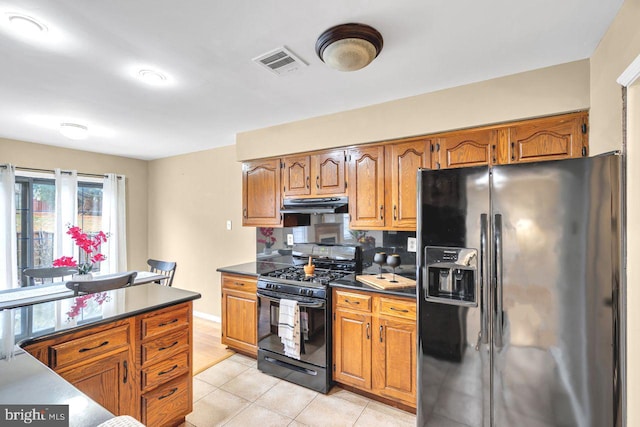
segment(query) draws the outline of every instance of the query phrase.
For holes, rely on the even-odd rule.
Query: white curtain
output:
[[[62,256],[69,256],[77,259],[77,248],[74,244],[72,239],[66,234],[67,230],[67,225],[77,225],[77,214],[78,210],[77,205],[77,171],[63,171],[59,169],[55,169],[55,186],[56,208],[54,246],[53,258],[56,259]]]
[[[18,286],[17,261],[17,256],[15,190],[15,169],[11,164],[0,165],[0,244],[3,249],[0,252],[0,289],[10,289]],[[12,310],[5,310],[0,313],[0,322],[2,333],[0,352],[0,359],[5,358],[9,358],[12,356],[14,347],[14,319]]]
[[[127,271],[126,232],[125,176],[112,174],[107,174],[104,179],[103,186],[102,226],[104,233],[109,233],[108,241],[103,246],[103,253],[107,259],[101,263],[101,272],[108,273],[114,273]]]

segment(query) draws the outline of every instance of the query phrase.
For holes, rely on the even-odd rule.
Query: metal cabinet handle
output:
[[[408,313],[409,311],[410,310],[404,309],[398,309],[394,307],[390,307],[390,310],[399,312]]]
[[[165,371],[162,371],[158,373],[159,376],[167,374],[173,371],[178,368],[178,365],[176,363],[174,366],[169,369]]]
[[[319,180],[319,176],[316,176],[316,188],[319,189],[320,187]]]
[[[128,364],[126,360],[124,361],[123,362],[124,374],[123,379],[123,383],[126,384],[128,379]]]
[[[380,205],[380,219],[382,220],[383,218],[383,214],[384,206],[382,205]]]
[[[161,400],[166,398],[174,394],[178,389],[179,388],[174,388],[171,390],[165,395],[158,397],[158,400]]]
[[[170,321],[159,324],[158,327],[163,327],[168,325],[174,323],[178,322],[178,319],[176,318]]]
[[[349,304],[360,304],[360,302],[358,301],[352,301],[348,299],[345,299],[344,301]]]
[[[503,300],[503,277],[502,264],[503,260],[502,245],[502,214],[496,214],[494,219],[495,231],[495,263],[496,267],[495,276],[495,330],[494,342],[496,347],[501,348],[503,345]]]
[[[247,218],[247,208],[244,208],[243,210],[243,214],[244,218]]]
[[[370,323],[367,323],[366,328],[366,338],[369,339],[370,339]]]
[[[310,187],[310,178],[308,175],[306,178],[306,188],[309,189]]]
[[[514,161],[515,161],[515,142],[511,142],[511,160]]]
[[[394,203],[393,208],[393,217],[394,221],[397,220],[397,207]]]
[[[235,282],[233,283],[237,286],[245,286],[245,284],[241,282]]]
[[[158,351],[163,351],[173,347],[178,344],[178,341],[174,341],[171,345],[164,347],[159,348]]]
[[[381,326],[379,327],[380,339],[381,344],[383,341],[383,326]]]
[[[105,341],[101,343],[94,347],[84,348],[79,349],[78,351],[81,353],[97,349],[101,347],[103,347],[109,344],[109,341]]]

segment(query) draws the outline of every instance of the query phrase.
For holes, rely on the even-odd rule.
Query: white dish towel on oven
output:
[[[300,360],[300,315],[297,300],[280,299],[278,326],[278,335],[284,345],[284,349],[285,355]]]

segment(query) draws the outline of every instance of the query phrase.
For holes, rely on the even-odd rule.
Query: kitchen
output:
[[[221,305],[220,276],[213,270],[203,273],[201,266],[223,267],[249,261],[256,253],[256,229],[242,226],[242,200],[241,161],[368,142],[389,140],[405,135],[420,135],[450,129],[458,129],[573,111],[589,109],[589,149],[591,155],[622,149],[622,116],[619,85],[615,81],[638,54],[637,31],[633,22],[638,13],[638,2],[626,1],[618,15],[589,59],[492,79],[387,103],[237,134],[236,144],[193,154],[186,154],[149,161],[58,148],[10,139],[2,139],[2,160],[21,166],[52,169],[58,167],[96,173],[116,170],[129,177],[129,266],[143,266],[148,254],[167,259],[176,259],[181,267],[181,280],[203,296],[194,310],[219,319]],[[628,371],[629,399],[633,398],[638,381],[631,362]],[[636,344],[632,333],[634,313],[629,312],[629,351],[633,352]],[[628,406],[628,424],[633,426],[637,416],[631,399]],[[628,221],[629,256],[633,249],[633,221]],[[630,288],[627,301],[635,301],[636,296]],[[202,235],[205,241],[194,250],[193,241],[202,241]],[[378,117],[388,118],[387,123],[378,125]],[[226,230],[226,220],[232,220],[232,230]],[[627,274],[633,277],[633,266],[629,266]],[[635,173],[634,167],[629,167],[629,177]],[[176,222],[174,218],[186,218],[185,222]],[[627,360],[637,360],[631,352]],[[629,179],[630,187],[638,180]],[[426,124],[422,117],[430,117]]]

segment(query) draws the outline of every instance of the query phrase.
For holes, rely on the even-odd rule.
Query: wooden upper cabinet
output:
[[[435,139],[434,152],[432,158],[432,169],[443,169],[476,166],[487,165],[492,165],[497,163],[497,130],[487,129],[488,130],[454,132],[442,135]]]
[[[299,156],[295,157],[285,157],[283,160],[283,192],[284,196],[288,196],[307,195],[311,194],[311,169],[310,156]]]
[[[350,228],[385,227],[385,201],[384,152],[384,146],[370,146],[366,147],[350,149],[348,153],[349,169],[348,189],[349,199]]]
[[[299,196],[320,195],[325,196],[344,195],[346,187],[345,182],[345,155],[344,150],[335,150],[304,156],[297,156],[285,157],[283,160],[283,194],[285,197],[292,196]]]
[[[506,147],[507,159],[501,159],[501,163],[513,163],[539,161],[554,160],[586,156],[588,150],[587,127],[587,112],[571,114],[527,121],[510,126],[503,135],[502,139]]]
[[[311,185],[315,194],[324,196],[333,195],[344,195],[346,191],[345,170],[345,154],[344,150],[336,150],[319,153],[312,156],[312,176],[316,180]]]
[[[281,171],[279,159],[268,159],[243,163],[243,225],[248,226],[281,226],[281,221],[280,209],[281,201]]]
[[[390,186],[391,202],[391,213],[387,208],[387,218],[392,219],[386,223],[394,228],[406,228],[414,230],[417,222],[417,169],[430,167],[430,155],[431,139],[419,139],[390,145],[387,149],[388,155],[387,159],[390,171],[391,180],[386,183]]]

